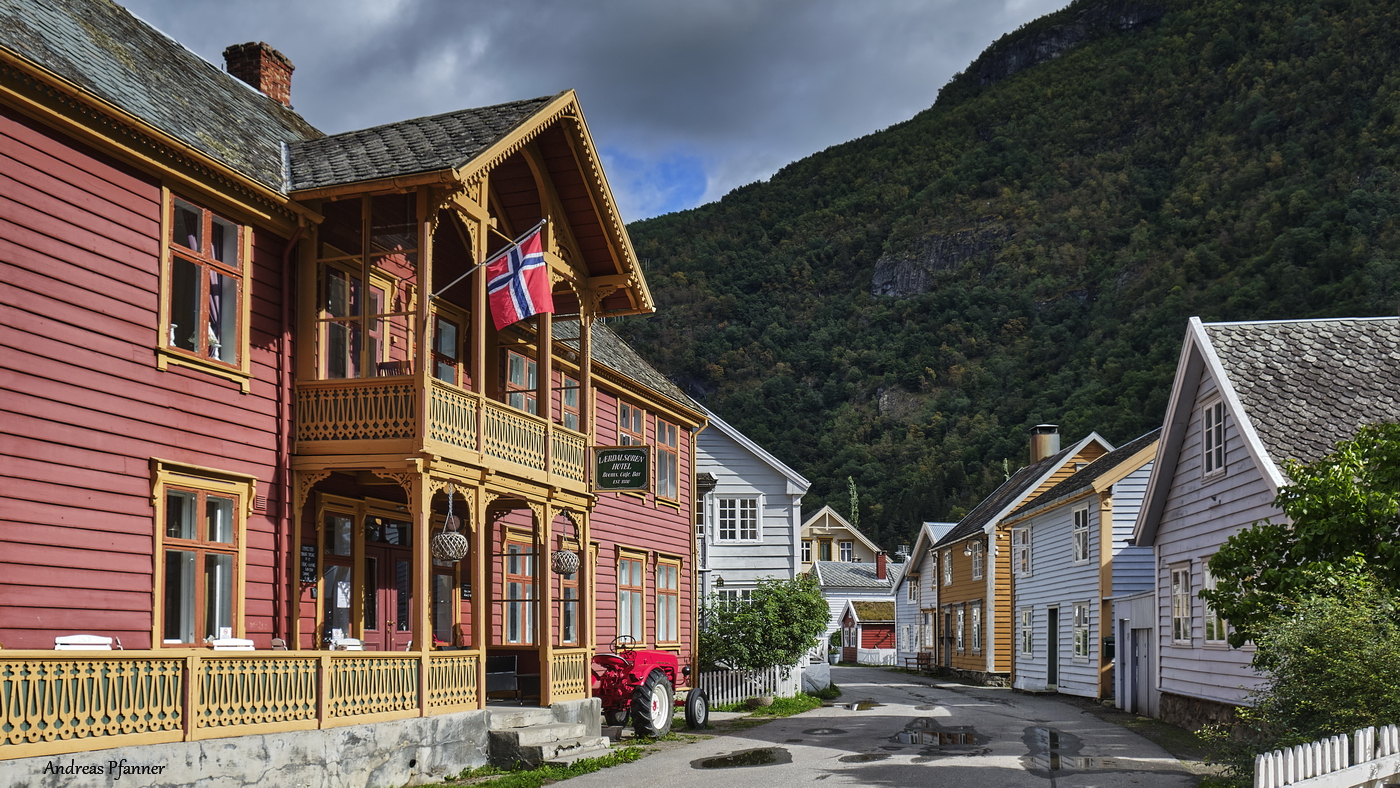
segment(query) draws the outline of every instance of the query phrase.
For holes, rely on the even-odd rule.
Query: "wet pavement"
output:
[[[570,788],[634,786],[714,787],[719,788],[806,786],[810,784],[880,786],[938,786],[942,788],[997,788],[1004,786],[1127,788],[1192,788],[1199,780],[1163,749],[1125,729],[1049,697],[1016,694],[1006,689],[961,686],[881,669],[835,667],[831,675],[844,694],[831,706],[648,756],[642,760],[569,780]]]

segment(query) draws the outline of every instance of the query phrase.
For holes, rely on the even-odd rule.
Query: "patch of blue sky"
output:
[[[625,222],[630,222],[696,207],[704,198],[708,184],[708,177],[704,159],[696,154],[674,149],[657,154],[637,153],[606,145],[600,151],[604,168]]]

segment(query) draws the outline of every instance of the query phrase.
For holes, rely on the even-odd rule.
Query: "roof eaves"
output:
[[[810,488],[811,482],[769,453],[743,433],[738,430],[708,409],[697,403],[702,412],[707,415],[710,425],[732,439],[785,477],[790,483],[801,488],[802,493]]]

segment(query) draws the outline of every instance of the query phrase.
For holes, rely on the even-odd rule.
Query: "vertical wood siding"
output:
[[[1273,495],[1243,441],[1233,414],[1227,417],[1225,428],[1226,467],[1224,473],[1207,479],[1202,477],[1201,405],[1217,393],[1217,385],[1207,369],[1200,382],[1156,538],[1160,657],[1161,691],[1234,703],[1243,701],[1248,690],[1259,683],[1249,666],[1253,649],[1242,650],[1219,646],[1203,646],[1203,601],[1196,597],[1203,580],[1203,562],[1213,555],[1226,538],[1255,521],[1271,516],[1277,522],[1282,515],[1272,504]],[[1191,568],[1192,643],[1179,645],[1172,643],[1170,568],[1188,560]]]
[[[55,635],[84,631],[119,636],[126,648],[150,648],[154,584],[150,457],[257,476],[258,494],[272,497],[276,418],[275,354],[280,312],[282,238],[255,230],[250,284],[252,393],[244,396],[236,383],[187,368],[155,369],[160,275],[160,186],[157,180],[0,107],[0,325],[0,373],[5,376],[0,451],[0,587],[0,626],[8,648],[50,648]],[[271,630],[273,522],[256,512],[247,521],[245,628],[260,647],[267,647]]]

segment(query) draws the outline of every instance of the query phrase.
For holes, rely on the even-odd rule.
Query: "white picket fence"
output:
[[[801,687],[802,667],[796,666],[785,671],[779,667],[756,671],[723,671],[707,672],[699,674],[699,686],[706,692],[711,706],[722,706],[740,702],[756,696],[793,697],[800,693]]]
[[[1400,726],[1389,725],[1356,730],[1352,736],[1338,735],[1323,740],[1258,755],[1255,761],[1255,788],[1282,788],[1287,785],[1302,788],[1355,788],[1387,780],[1400,773]]]

